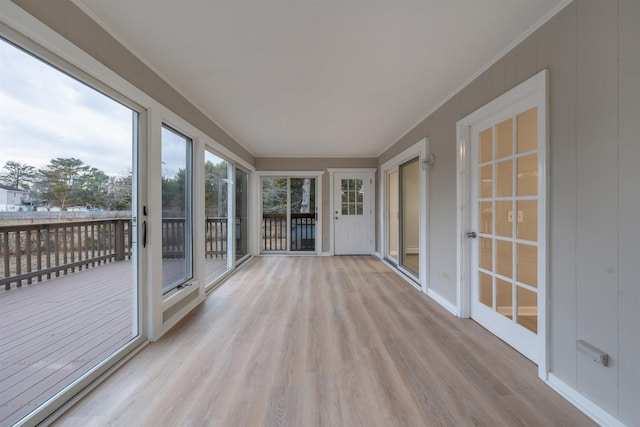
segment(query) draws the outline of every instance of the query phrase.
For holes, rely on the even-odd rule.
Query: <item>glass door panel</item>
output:
[[[317,212],[316,207],[316,178],[290,178],[290,204],[289,208],[290,224],[290,251],[308,251],[315,252],[316,232],[315,234]]]
[[[401,253],[400,264],[414,274],[419,277],[419,260],[420,254],[419,247],[420,225],[420,174],[419,159],[417,158],[400,166],[399,171],[399,180],[400,202],[401,210],[400,233]]]
[[[537,110],[535,108],[478,131],[475,167],[477,181],[475,199],[478,235],[477,246],[476,287],[476,302],[515,325],[519,325],[531,332],[537,333],[538,233],[538,205]]]
[[[287,232],[288,180],[286,177],[262,177],[262,228],[261,237],[262,245],[261,250],[266,252],[283,251],[287,251]]]
[[[210,283],[222,275],[234,265],[228,251],[232,245],[232,241],[229,237],[229,227],[228,220],[230,216],[231,202],[229,195],[230,178],[232,171],[232,165],[209,151],[205,151],[205,221],[204,225],[205,235],[205,281]]]
[[[249,255],[248,246],[248,173],[236,167],[235,170],[235,233],[235,263],[240,262]]]
[[[398,172],[393,172],[388,174],[388,252],[387,256],[397,262],[399,258],[399,229],[398,225],[399,219],[399,207],[398,178]]]
[[[0,38],[0,57],[2,61],[0,124],[0,198],[2,205],[0,232],[0,303],[3,331],[0,335],[2,362],[0,371],[0,425],[13,425],[36,411],[42,417],[52,412],[86,385],[86,374],[94,369],[103,372],[116,362],[139,337],[137,260],[139,252],[137,235],[138,211],[138,180],[139,112],[113,99],[120,98],[116,93],[104,94],[12,45]]]

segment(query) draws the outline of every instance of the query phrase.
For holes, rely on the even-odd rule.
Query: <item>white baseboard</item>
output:
[[[549,386],[586,415],[590,417],[594,421],[602,426],[617,427],[625,427],[624,424],[572,387],[550,372],[546,384]]]
[[[334,255],[330,252],[323,252],[322,251],[321,256],[331,256]]]
[[[452,303],[446,299],[436,292],[430,289],[425,293],[452,314],[458,318],[458,311],[456,305]]]

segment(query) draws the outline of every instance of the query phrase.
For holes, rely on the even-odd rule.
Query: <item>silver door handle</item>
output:
[[[477,236],[476,232],[475,232],[471,231],[473,232],[468,232],[466,233],[466,237],[470,238],[474,238],[474,240]]]

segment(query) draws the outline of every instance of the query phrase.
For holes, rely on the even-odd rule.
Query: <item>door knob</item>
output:
[[[474,238],[474,240],[477,236],[476,232],[475,232],[471,231],[473,232],[468,232],[467,231],[466,236],[470,238]]]

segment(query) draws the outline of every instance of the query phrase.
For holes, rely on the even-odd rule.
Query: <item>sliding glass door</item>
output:
[[[317,210],[316,202],[317,182],[316,177],[262,177],[261,184],[262,203],[261,246],[261,252],[316,252],[316,232]]]
[[[421,167],[419,150],[422,144],[412,148],[410,153],[404,153],[383,166],[384,188],[384,234],[383,247],[385,260],[403,272],[409,277],[422,286],[421,279],[420,262],[423,245],[421,238],[424,232],[421,220],[426,213],[423,209],[425,187],[421,184],[424,171]]]
[[[400,202],[400,216],[399,233],[400,239],[399,264],[404,268],[416,276],[419,276],[420,240],[419,242],[420,230],[420,171],[418,157],[400,165],[399,172],[399,181],[398,186]]]
[[[248,188],[249,184],[248,180],[249,174],[236,166],[235,171],[235,238],[235,265],[249,258],[248,241]]]
[[[137,233],[144,220],[137,211],[147,191],[138,185],[140,136],[142,109],[115,93],[95,91],[91,79],[80,81],[68,74],[66,68],[55,68],[0,38],[1,75],[0,84],[0,201],[0,310],[3,326],[0,335],[0,425],[12,425],[22,420],[34,426],[85,387],[140,342],[138,258],[145,242]]]
[[[233,255],[232,251],[233,243],[232,235],[229,231],[230,226],[233,231],[233,224],[229,224],[229,219],[233,216],[232,200],[229,196],[232,179],[233,168],[231,163],[219,157],[210,151],[205,150],[205,216],[204,220],[205,242],[205,278],[207,285],[221,276],[233,266]]]

